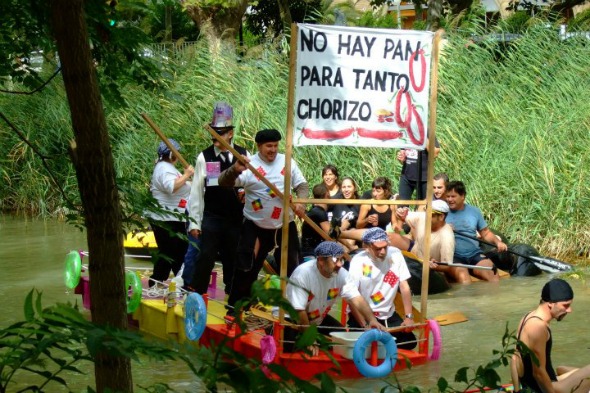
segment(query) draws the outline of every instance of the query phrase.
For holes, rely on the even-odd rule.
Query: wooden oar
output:
[[[507,252],[532,261],[534,263],[542,270],[553,273],[564,272],[573,270],[573,268],[570,264],[548,257],[542,257],[525,255],[521,253],[516,252],[508,248]],[[455,234],[469,239],[474,240],[492,247],[496,247],[496,245],[471,235],[460,232],[454,231]],[[544,267],[538,266],[540,265]]]
[[[452,267],[460,267],[470,269],[489,270],[493,270],[497,268],[490,266],[485,266],[471,265],[458,263],[440,262],[435,262],[439,265],[447,266]]]
[[[176,156],[183,166],[183,168],[187,168],[190,165],[170,142],[168,139],[153,121],[144,113],[140,114],[143,118],[150,126],[153,130],[158,136],[167,146],[172,152]]]
[[[223,139],[207,124],[204,127],[207,131],[239,160],[245,164],[253,173],[256,173],[260,180],[272,190],[278,197],[282,199],[283,195],[274,184],[269,182],[264,176],[257,174],[257,170],[251,166],[247,160],[228,143]],[[189,164],[175,148],[164,134],[146,113],[142,113],[141,116],[150,126],[163,142],[167,145],[183,166],[185,168],[189,166]],[[306,215],[301,218],[320,235],[325,240],[332,240],[329,235],[325,232],[314,222]],[[345,258],[350,259],[349,253],[345,253]],[[294,210],[294,204],[290,203],[292,209]]]

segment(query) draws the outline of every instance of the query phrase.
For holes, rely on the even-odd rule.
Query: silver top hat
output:
[[[233,109],[228,103],[224,102],[216,102],[214,108],[212,121],[210,125],[213,128],[233,128],[232,122],[233,118]]]

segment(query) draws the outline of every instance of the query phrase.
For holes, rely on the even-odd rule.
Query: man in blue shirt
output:
[[[476,207],[465,203],[466,191],[464,183],[460,181],[453,181],[448,184],[446,196],[450,211],[447,217],[446,222],[452,226],[455,232],[455,243],[454,262],[459,263],[477,266],[485,266],[494,267],[493,262],[484,255],[479,246],[479,242],[473,239],[479,234],[480,238],[486,242],[494,244],[499,252],[507,251],[507,245],[497,238],[489,228],[480,210]],[[496,270],[472,269],[471,273],[476,277],[486,281],[498,281],[499,277]],[[466,236],[459,235],[464,233]]]

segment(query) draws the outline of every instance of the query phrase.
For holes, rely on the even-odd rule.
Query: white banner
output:
[[[434,32],[361,28],[299,24],[298,29],[293,141],[295,146],[308,145],[333,145],[423,149],[426,143],[430,81],[431,55]]]

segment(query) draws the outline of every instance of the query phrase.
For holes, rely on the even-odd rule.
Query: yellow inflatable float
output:
[[[157,246],[154,235],[153,231],[146,229],[139,230],[134,230],[128,233],[127,234],[124,240],[124,247],[126,254],[132,257],[134,256],[143,257],[150,256],[150,251],[154,251],[157,250]]]

